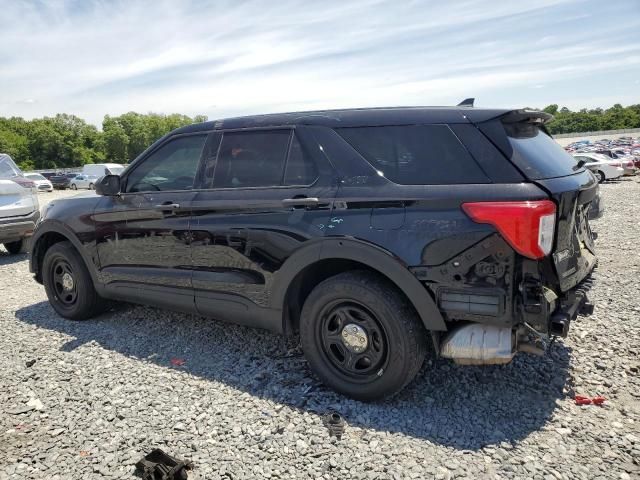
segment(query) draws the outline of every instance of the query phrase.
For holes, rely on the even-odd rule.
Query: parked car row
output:
[[[112,163],[106,163],[102,164],[88,164],[84,166],[81,172],[58,172],[28,173],[36,183],[39,191],[51,191],[55,189],[63,190],[68,188],[73,189],[94,189],[95,185],[97,179],[105,175],[118,175],[122,173],[125,167],[123,165]]]
[[[581,162],[594,173],[600,182],[611,179],[618,178],[623,175],[636,175],[640,168],[640,137],[636,139],[628,136],[612,140],[606,138],[593,142],[586,140],[581,140],[568,145],[564,148],[575,157],[578,162]]]

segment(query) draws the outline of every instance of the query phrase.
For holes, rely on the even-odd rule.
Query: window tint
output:
[[[315,181],[318,175],[317,169],[314,161],[307,153],[294,134],[291,144],[289,154],[286,165],[284,181],[284,185],[310,185]]]
[[[213,186],[217,188],[226,188],[230,187],[239,188],[281,185],[287,150],[291,134],[291,130],[273,130],[275,131],[244,132],[236,132],[224,133],[215,168]]]
[[[338,133],[358,151],[380,174],[395,183],[408,185],[425,184],[488,183],[489,180],[447,125],[412,125],[405,126],[361,127],[337,129]]]
[[[180,137],[170,141],[154,152],[132,171],[127,180],[127,192],[165,191],[170,190],[183,190],[192,189],[202,149],[207,135],[192,136]]]
[[[534,180],[572,175],[580,169],[575,169],[576,163],[573,157],[569,154],[554,140],[535,124],[522,123],[505,123],[504,127],[513,151],[510,158],[516,166],[522,170],[529,178]]]

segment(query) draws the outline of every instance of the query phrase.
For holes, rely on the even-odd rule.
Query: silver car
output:
[[[70,180],[70,188],[74,190],[81,189],[88,189],[92,190],[95,189],[95,184],[99,177],[95,175],[88,175],[80,174]]]
[[[14,254],[27,252],[28,246],[28,241],[40,216],[36,185],[33,181],[25,177],[9,155],[0,153],[0,241],[9,253]]]

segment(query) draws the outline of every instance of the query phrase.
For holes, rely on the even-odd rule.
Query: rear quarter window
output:
[[[571,175],[583,169],[577,167],[577,160],[565,151],[562,147],[537,125],[528,123],[505,123],[504,128],[508,138],[509,144],[512,150],[509,155],[512,162],[529,178],[535,180],[565,176]]]
[[[490,181],[451,129],[446,125],[411,125],[403,126],[353,127],[336,129],[339,135],[349,143],[380,174],[394,183],[408,185],[468,184],[477,183],[490,183]]]

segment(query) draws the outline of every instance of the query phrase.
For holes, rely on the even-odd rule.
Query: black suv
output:
[[[71,319],[88,319],[101,311],[106,299],[124,300],[183,311],[287,334],[298,332],[308,363],[325,384],[353,398],[371,400],[400,391],[418,373],[430,344],[438,355],[466,364],[507,364],[518,351],[542,354],[549,337],[566,335],[571,319],[592,309],[585,294],[596,260],[588,218],[590,205],[597,196],[597,181],[547,135],[544,125],[552,116],[531,110],[481,109],[462,106],[339,110],[265,115],[206,122],[178,129],[153,144],[119,176],[107,175],[96,184],[96,196],[53,201],[34,233],[30,267],[58,314]]]

